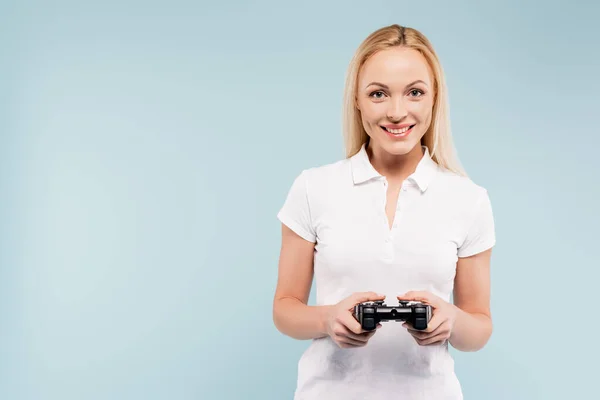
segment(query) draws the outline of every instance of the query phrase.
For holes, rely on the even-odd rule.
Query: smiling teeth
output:
[[[402,129],[392,129],[384,128],[389,132],[395,134],[400,134],[404,133],[410,129],[410,126]]]

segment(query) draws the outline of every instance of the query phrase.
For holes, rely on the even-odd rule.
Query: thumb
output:
[[[410,291],[398,297],[399,300],[418,301],[423,302],[429,304],[433,306],[438,306],[438,297],[426,291]]]
[[[380,294],[370,291],[372,292],[362,292],[353,294],[349,299],[351,303],[350,307],[352,307],[357,304],[363,302],[371,301],[384,300],[386,296],[384,294]]]

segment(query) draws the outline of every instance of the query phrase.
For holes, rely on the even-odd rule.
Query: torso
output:
[[[438,171],[432,160],[424,159],[420,172],[402,182],[392,181],[386,187],[385,179],[371,170],[364,151],[351,159],[306,171],[295,190],[289,207],[284,207],[281,217],[309,233],[314,232],[316,244],[314,262],[316,305],[335,304],[355,292],[370,291],[384,294],[386,303],[397,304],[396,296],[411,290],[426,290],[450,302],[457,259],[468,228],[472,225],[474,211],[484,191],[468,180]],[[462,399],[462,392],[454,370],[453,360],[446,345],[420,347],[401,324],[388,321],[371,339],[368,345],[359,349],[341,349],[328,337],[314,340],[299,360],[297,386],[294,398],[298,400],[328,399],[387,398],[393,393],[408,399],[442,398],[456,400]],[[489,244],[490,237],[486,236],[470,245],[479,247]],[[416,182],[427,182],[429,188],[422,190]]]
[[[391,230],[393,226],[398,200],[402,182],[397,183],[393,182],[388,185],[387,193],[387,197],[385,209],[388,224],[388,228]]]

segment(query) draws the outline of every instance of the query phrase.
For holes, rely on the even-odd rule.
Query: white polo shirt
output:
[[[412,290],[427,290],[450,302],[458,257],[466,257],[488,249],[495,244],[494,220],[487,191],[470,180],[440,168],[431,158],[427,147],[414,173],[404,181],[398,200],[393,227],[389,229],[385,212],[387,181],[372,167],[364,147],[353,157],[329,164],[304,170],[297,176],[278,215],[279,220],[305,239],[315,243],[314,266],[317,305],[333,305],[355,292],[372,291],[386,295],[385,303],[397,304],[397,296]],[[384,322],[365,347],[344,349],[337,346],[330,337],[313,340],[299,361],[295,400],[408,399],[462,400],[462,390],[454,371],[454,362],[448,351],[448,345],[420,346],[399,322]]]

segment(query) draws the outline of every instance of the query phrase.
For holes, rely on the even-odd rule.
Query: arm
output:
[[[276,328],[284,334],[296,339],[303,340],[327,336],[326,322],[328,306],[307,306],[313,275],[313,260],[315,244],[302,238],[282,223],[282,242],[279,261],[277,285],[273,303],[273,318]]]
[[[477,351],[484,347],[492,333],[492,322],[490,308],[490,270],[491,248],[483,252],[467,257],[458,259],[454,288],[454,301],[456,316],[453,329],[449,339],[450,344],[455,348],[462,351]]]
[[[491,253],[491,248],[478,254],[463,258],[459,258],[455,280],[454,297],[454,305],[429,292],[425,291],[409,292],[402,296],[397,296],[401,300],[413,300],[422,301],[429,304],[434,308],[433,316],[425,330],[416,330],[407,323],[403,324],[420,345],[439,345],[448,340],[453,347],[461,351],[476,351],[480,349],[487,343],[492,331],[492,325],[489,304],[490,293],[489,268]]]
[[[454,300],[453,305],[429,292],[409,292],[398,298],[408,300],[418,300],[427,302],[434,308],[432,318],[426,329],[422,331],[415,330],[406,325],[409,331],[420,345],[435,345],[443,343],[447,340],[455,349],[462,351],[476,351],[484,347],[492,334],[492,322],[490,308],[490,264],[492,249],[495,244],[495,231],[493,214],[489,197],[486,190],[480,192],[481,196],[473,218],[464,240],[457,249],[458,258],[454,283]]]

